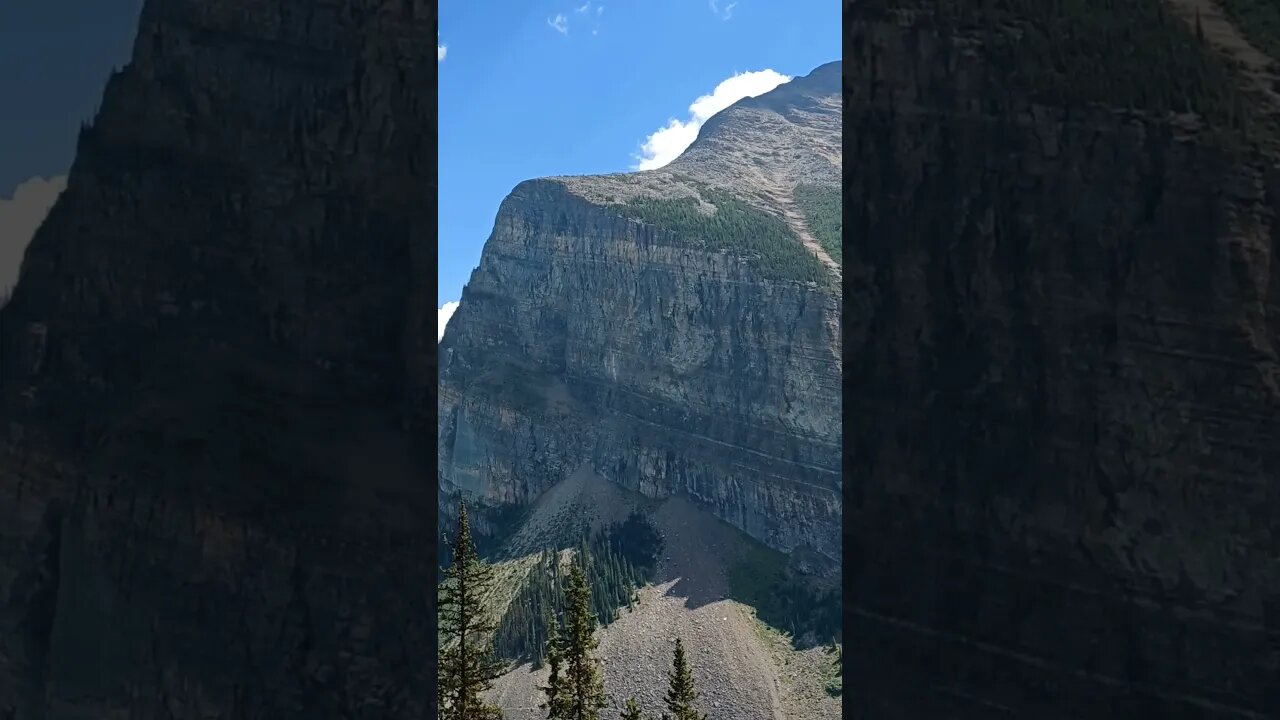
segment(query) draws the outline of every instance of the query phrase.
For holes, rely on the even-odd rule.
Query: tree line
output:
[[[621,608],[633,609],[637,591],[651,577],[662,543],[660,536],[640,512],[632,512],[626,520],[611,525],[588,541],[584,536],[577,551],[577,560],[583,567],[591,593],[592,610],[605,626],[621,617]],[[496,656],[508,660],[530,659],[535,669],[540,668],[545,660],[545,646],[551,619],[562,619],[566,606],[565,586],[567,579],[567,566],[555,550],[548,548],[539,555],[520,590],[508,606],[499,624],[494,640]]]
[[[833,260],[842,264],[842,207],[841,188],[837,186],[832,187],[814,184],[801,184],[794,189],[794,200],[802,213],[809,231]]]
[[[493,589],[494,577],[492,567],[480,559],[472,541],[465,505],[460,508],[457,533],[452,545],[451,562],[445,571],[439,598],[440,646],[438,668],[438,717],[444,720],[501,720],[501,709],[481,697],[506,667],[496,658],[492,639],[498,625],[487,619],[479,601]],[[545,699],[541,706],[548,720],[598,720],[606,703],[602,668],[594,653],[598,645],[594,635],[598,618],[588,578],[589,547],[584,547],[565,574],[563,586],[564,605],[560,617],[549,611],[545,620],[546,634],[542,642],[542,655],[550,670],[547,685],[540,687]],[[690,663],[680,638],[675,639],[662,720],[708,720],[696,707],[697,696]],[[622,710],[621,720],[645,720],[636,700],[629,697]],[[557,553],[544,553],[540,561],[558,568]]]
[[[612,206],[623,215],[664,230],[668,240],[685,246],[712,251],[727,251],[744,258],[766,278],[774,280],[817,283],[821,286],[831,284],[831,275],[818,259],[806,249],[783,219],[746,203],[727,193],[699,184],[690,183],[703,201],[713,204],[716,210],[709,215],[703,213],[701,200],[692,197],[658,198],[639,196]]]
[[[1156,112],[1194,112],[1214,126],[1243,130],[1247,112],[1245,100],[1236,88],[1229,67],[1204,46],[1203,39],[1159,0],[947,0],[933,5],[936,14],[953,28],[981,28],[994,66],[1008,68],[1014,86],[1044,103],[1068,107],[1087,107],[1094,103]],[[1017,27],[1016,35],[1006,31]]]
[[[546,658],[545,646],[552,621],[563,616],[568,604],[566,589],[569,572],[558,551],[546,549],[540,555],[520,591],[509,605],[499,624],[494,640],[496,654],[503,659],[514,660],[531,659],[537,669]],[[636,590],[643,584],[642,572],[636,568],[609,543],[606,536],[602,534],[589,543],[584,537],[576,553],[575,564],[583,569],[591,594],[591,608],[605,626],[618,618],[622,607],[633,608]]]

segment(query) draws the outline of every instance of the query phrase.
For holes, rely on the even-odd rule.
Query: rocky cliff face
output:
[[[1280,525],[1280,269],[1276,156],[1198,99],[1191,114],[1179,96],[1172,115],[1145,91],[1175,86],[1190,74],[1144,77],[1139,72],[1164,73],[1141,41],[1157,31],[1160,51],[1186,47],[1207,58],[1196,72],[1227,77],[1213,47],[1195,44],[1190,27],[1156,3],[1110,4],[942,3],[924,12],[903,1],[846,5],[846,228],[848,407],[846,664],[855,716],[871,718],[1264,718],[1280,708],[1280,579],[1276,530]],[[1038,20],[1082,7],[1094,14],[1058,18],[1058,38]],[[1090,58],[1069,47],[1070,37],[1096,40]],[[1127,32],[1126,55],[1106,58],[1106,47]]]
[[[434,401],[432,256],[434,231],[434,5],[427,2],[150,0],[144,8],[132,62],[109,81],[98,118],[82,132],[66,190],[31,243],[13,299],[0,316],[0,408],[4,419],[0,463],[0,716],[21,718],[422,717],[429,714],[434,657],[432,591],[434,487],[411,437]]]
[[[832,63],[755,100],[744,101],[709,120],[697,142],[678,160],[662,170],[614,176],[554,178],[521,183],[502,204],[490,238],[440,345],[439,446],[442,509],[449,513],[458,494],[478,496],[491,506],[525,505],[582,466],[650,497],[687,495],[740,529],[782,550],[809,546],[836,560],[839,556],[839,267],[811,233],[792,195],[802,183],[835,189],[839,170],[839,63]],[[741,233],[716,224],[743,217]]]

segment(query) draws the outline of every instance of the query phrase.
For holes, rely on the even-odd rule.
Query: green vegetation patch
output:
[[[521,583],[517,580],[520,589],[506,607],[494,639],[495,652],[499,657],[510,660],[532,659],[535,667],[540,667],[544,658],[548,627],[547,620],[554,615],[562,624],[566,606],[565,590],[569,572],[558,551],[547,549],[538,556]],[[621,608],[633,608],[636,592],[649,578],[649,569],[635,566],[628,558],[637,557],[651,567],[658,547],[647,546],[641,551],[629,545],[612,530],[600,533],[589,542],[584,539],[576,551],[573,561],[584,568],[591,594],[592,611],[604,626],[620,617]],[[638,537],[646,537],[633,524],[628,531]]]
[[[641,571],[645,577],[651,577],[656,570],[657,560],[664,544],[661,535],[645,515],[638,511],[633,511],[624,521],[612,524],[603,534],[611,550],[628,563]]]
[[[838,642],[834,642],[825,650],[831,660],[823,687],[829,695],[836,697],[841,696],[843,692],[842,677],[843,668],[842,663],[842,645]]]
[[[769,626],[789,634],[797,647],[811,647],[822,642],[830,642],[841,635],[841,593],[837,590],[824,592],[810,587],[804,578],[798,576],[787,567],[786,556],[758,542],[751,541],[748,550],[729,570],[730,594],[735,600],[754,607],[758,619]]]
[[[1194,112],[1216,128],[1246,130],[1247,106],[1227,66],[1184,21],[1174,15],[1161,0],[950,0],[940,6],[939,21],[982,37],[992,56],[992,65],[1009,69],[1012,88],[1045,103],[1070,107],[1097,104],[1115,108],[1133,108],[1153,113]],[[1261,0],[1234,0],[1239,3],[1262,4]]]
[[[1273,59],[1280,59],[1280,4],[1273,0],[1215,0],[1239,32],[1254,46]]]
[[[727,193],[705,187],[696,189],[703,200],[715,206],[716,211],[709,215],[702,212],[698,200],[689,197],[669,199],[635,198],[613,207],[626,216],[666,230],[677,240],[687,246],[710,251],[729,251],[744,257],[764,276],[774,280],[817,283],[823,286],[834,286],[833,278],[819,260],[809,252],[782,219],[745,203]]]
[[[795,189],[795,200],[804,217],[809,230],[828,254],[838,263],[842,264],[841,250],[842,236],[842,199],[839,187],[831,187],[809,184],[802,184]]]

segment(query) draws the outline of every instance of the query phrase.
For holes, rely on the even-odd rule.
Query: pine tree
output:
[[[566,605],[560,571],[560,553],[545,549],[532,567],[502,617],[494,640],[495,652],[500,658],[512,660],[532,659],[535,669],[542,665],[546,634],[546,618],[549,612],[560,615]],[[624,555],[615,549],[608,535],[601,533],[592,541],[579,546],[577,556],[584,570],[590,592],[592,611],[603,626],[620,617],[620,607],[634,605],[634,590],[643,584],[642,576]]]
[[[669,714],[664,714],[664,720],[707,720],[707,715],[699,713],[694,707],[697,697],[691,670],[687,660],[681,639],[677,636],[675,645],[672,669],[668,676],[669,686],[665,701]]]
[[[547,711],[547,720],[566,720],[570,717],[568,713],[568,695],[565,683],[565,679],[562,675],[563,657],[562,641],[558,633],[557,625],[554,617],[549,617],[547,621],[548,632],[545,653],[549,671],[548,685],[541,687],[547,699],[540,707]]]
[[[458,534],[452,548],[452,562],[445,571],[445,579],[440,590],[438,609],[442,635],[438,669],[439,719],[444,720],[486,720],[501,719],[501,714],[496,707],[483,701],[480,696],[501,672],[501,665],[493,659],[490,635],[497,627],[483,615],[479,602],[493,585],[493,569],[479,559],[473,546],[466,509],[462,504],[459,514]]]
[[[574,563],[570,570],[566,598],[567,602],[566,617],[565,660],[568,697],[568,711],[567,720],[599,720],[599,710],[606,705],[601,670],[592,654],[598,645],[594,635],[596,617],[591,608],[591,597],[584,570],[580,564]]]
[[[826,684],[826,689],[829,694],[833,696],[841,696],[843,691],[842,682],[842,645],[834,639],[827,651],[832,657],[831,675]]]
[[[620,720],[644,720],[639,706],[634,698],[628,698],[620,716]]]

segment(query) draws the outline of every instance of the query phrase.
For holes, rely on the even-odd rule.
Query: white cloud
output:
[[[576,12],[580,13],[584,13],[590,10],[591,6],[591,2],[586,2],[581,6],[576,9]]]
[[[438,44],[437,49],[437,56],[438,62],[442,61],[446,58],[447,52],[447,45],[442,44]]]
[[[567,35],[568,33],[568,25],[566,16],[563,14],[557,14],[554,19],[550,18],[547,19],[547,24],[558,32]]]
[[[727,20],[731,19],[733,10],[738,3],[736,2],[731,2],[722,9],[718,5],[718,0],[709,0],[709,4],[711,11],[723,20]]]
[[[0,198],[0,297],[6,296],[17,280],[24,253],[32,237],[46,217],[57,198],[67,185],[65,175],[52,178],[34,177],[17,186],[12,198]]]
[[[765,93],[790,80],[789,76],[783,75],[771,69],[737,74],[719,83],[711,93],[698,98],[689,106],[690,118],[684,121],[673,118],[663,127],[648,136],[642,144],[633,169],[648,170],[662,167],[674,160],[696,139],[699,129],[709,118],[745,97],[755,97]]]
[[[438,343],[442,338],[449,321],[459,306],[459,302],[453,301],[446,303],[438,309]]]

